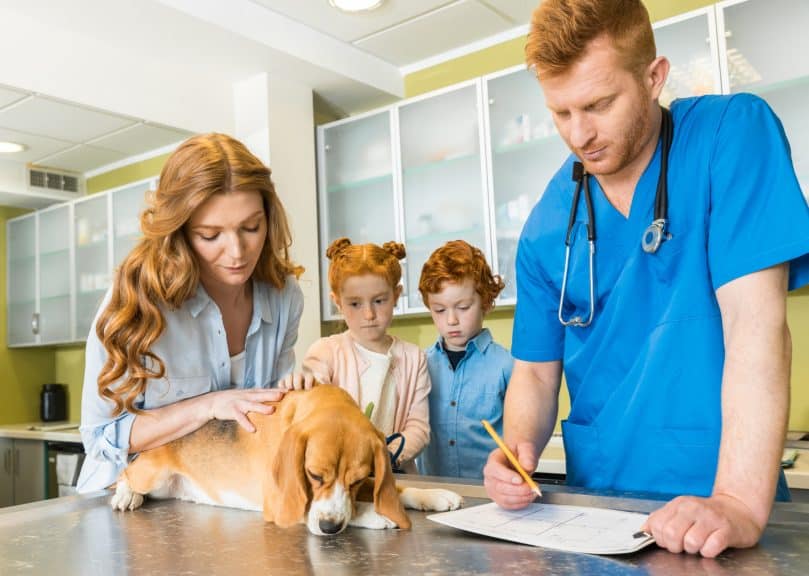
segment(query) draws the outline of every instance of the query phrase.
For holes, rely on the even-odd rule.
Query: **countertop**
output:
[[[491,574],[495,575],[554,574],[632,574],[689,575],[809,574],[809,504],[777,504],[758,547],[745,550],[729,550],[713,560],[680,554],[672,554],[653,546],[628,556],[596,556],[566,553],[506,542],[466,533],[426,520],[426,513],[409,511],[414,527],[409,531],[350,528],[334,537],[312,536],[302,524],[285,530],[264,522],[261,513],[175,501],[151,501],[135,512],[115,512],[109,507],[109,493],[99,492],[90,495],[72,496],[0,510],[0,574],[57,574],[71,575],[150,574],[327,575],[386,574]],[[545,500],[552,503],[582,505],[650,512],[663,502],[620,496],[611,496],[550,485],[545,491]],[[406,484],[422,486],[452,486],[465,496],[467,506],[485,502],[481,485],[411,477]]]
[[[82,441],[78,430],[79,422],[71,422],[63,421],[61,422],[36,422],[17,424],[0,424],[0,437],[50,441],[81,443]]]

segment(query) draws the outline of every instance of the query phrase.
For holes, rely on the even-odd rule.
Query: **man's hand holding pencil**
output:
[[[500,506],[505,509],[521,509],[534,501],[537,496],[541,496],[541,491],[535,482],[531,479],[529,471],[535,470],[538,460],[536,448],[531,442],[518,443],[512,451],[486,421],[482,421],[484,426],[499,447],[491,452],[484,470],[484,485],[489,496]]]

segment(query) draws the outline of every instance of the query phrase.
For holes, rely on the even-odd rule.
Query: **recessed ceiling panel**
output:
[[[327,0],[253,0],[254,2],[340,40],[350,42],[387,28],[451,3],[451,0],[387,0],[376,10],[351,14],[344,13],[332,7]]]
[[[93,146],[114,150],[130,156],[140,154],[180,142],[191,136],[190,132],[182,131],[145,123],[140,123],[106,136],[96,139],[90,142]]]
[[[0,127],[0,141],[9,141],[19,143],[25,145],[26,149],[20,152],[11,154],[3,154],[0,159],[17,162],[35,162],[41,158],[48,156],[71,147],[74,143],[24,133]]]
[[[534,10],[540,5],[540,0],[478,0],[482,3],[486,4],[503,15],[513,20],[514,25],[517,26],[530,23],[531,16]]]
[[[356,43],[356,46],[398,66],[404,66],[451,50],[499,33],[514,27],[514,23],[504,18],[487,7],[475,1],[467,1],[451,5],[444,9],[432,13],[427,17],[415,19]]]
[[[70,149],[45,158],[36,163],[41,166],[80,172],[86,172],[123,159],[128,155],[119,152],[103,148],[98,148],[88,145],[80,145]]]
[[[0,87],[0,109],[29,95],[25,92],[15,90],[1,86]]]
[[[107,113],[101,112],[39,96],[34,97],[0,111],[0,126],[24,132],[77,143],[101,136],[135,123],[132,119]]]

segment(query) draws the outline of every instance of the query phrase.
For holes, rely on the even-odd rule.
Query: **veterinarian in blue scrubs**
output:
[[[563,369],[571,400],[571,411],[563,425],[568,484],[590,488],[659,493],[660,497],[678,496],[652,515],[644,528],[666,549],[714,556],[727,546],[748,547],[758,542],[775,497],[789,498],[779,464],[788,410],[791,343],[785,317],[786,292],[809,282],[809,209],[798,185],[782,125],[766,103],[753,95],[711,96],[674,101],[670,114],[657,103],[670,66],[656,54],[648,16],[640,0],[545,0],[535,12],[526,52],[536,72],[559,132],[573,153],[552,180],[523,228],[517,256],[517,298],[512,348],[516,361],[505,402],[505,437],[526,469],[533,470],[557,418],[557,398]],[[505,508],[521,508],[533,497],[497,449],[492,453],[484,473],[488,494]],[[567,22],[566,35],[559,34],[559,21]]]

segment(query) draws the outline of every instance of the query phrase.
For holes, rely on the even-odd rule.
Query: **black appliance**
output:
[[[40,419],[44,422],[62,421],[67,419],[66,387],[62,384],[52,383],[43,385],[40,394]]]

